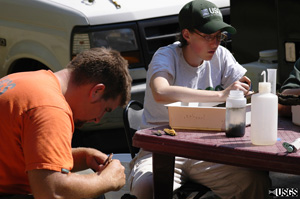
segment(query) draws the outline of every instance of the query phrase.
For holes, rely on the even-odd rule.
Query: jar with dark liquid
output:
[[[226,113],[225,124],[226,132],[225,132],[227,137],[243,137],[245,133],[246,113],[246,99],[244,95],[243,91],[235,90],[231,90],[229,95],[226,101]]]

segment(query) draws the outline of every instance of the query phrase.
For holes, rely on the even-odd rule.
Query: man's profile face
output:
[[[78,111],[78,114],[75,116],[74,114],[74,122],[75,128],[80,128],[86,123],[90,122],[99,123],[101,119],[104,115],[106,112],[110,112],[117,108],[119,106],[120,102],[120,96],[119,96],[115,99],[111,99],[105,100],[102,98],[94,102],[92,102],[88,104],[84,107],[84,110],[80,111],[80,115]]]

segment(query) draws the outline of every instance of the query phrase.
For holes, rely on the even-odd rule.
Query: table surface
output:
[[[225,136],[225,132],[219,132],[192,130],[176,129],[177,135],[175,136],[164,135],[160,136],[154,135],[153,132],[159,129],[161,130],[167,126],[162,126],[154,128],[140,130],[136,132],[133,138],[133,145],[135,146],[154,153],[171,156],[179,156],[196,159],[251,168],[295,174],[300,174],[300,150],[295,153],[288,153],[282,145],[283,142],[292,143],[295,139],[300,137],[300,126],[294,125],[290,119],[282,118],[278,118],[278,140],[275,145],[264,146],[252,145],[250,138],[251,126],[246,127],[246,132],[244,137],[234,138],[228,138]]]

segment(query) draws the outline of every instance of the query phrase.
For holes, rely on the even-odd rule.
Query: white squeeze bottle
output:
[[[264,76],[264,82],[259,82],[259,93],[251,95],[251,133],[250,135],[252,144],[257,145],[272,145],[276,143],[277,139],[278,117],[278,99],[277,95],[271,93],[271,83],[266,81],[266,72],[264,71],[260,74]]]

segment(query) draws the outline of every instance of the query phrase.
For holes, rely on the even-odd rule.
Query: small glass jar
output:
[[[226,115],[225,122],[226,132],[225,132],[227,137],[243,137],[245,133],[246,113],[246,99],[244,95],[243,91],[235,90],[231,90],[229,95],[226,101]]]

